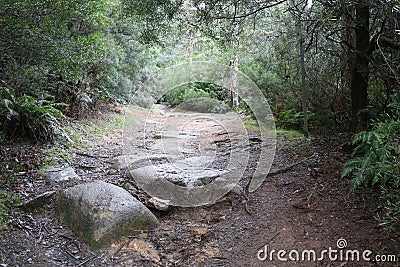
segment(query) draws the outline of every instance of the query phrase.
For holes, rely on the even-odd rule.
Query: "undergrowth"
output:
[[[355,148],[352,155],[354,157],[346,163],[342,172],[342,177],[351,176],[354,188],[361,187],[369,187],[377,189],[379,193],[379,203],[381,211],[378,217],[382,225],[384,225],[390,228],[400,226],[400,126],[400,118],[376,123],[371,130],[358,133],[353,140],[353,145]]]
[[[90,149],[93,145],[93,143],[99,141],[103,136],[111,133],[117,130],[122,130],[125,118],[124,115],[110,112],[105,114],[98,118],[85,119],[85,120],[73,122],[71,123],[63,129],[68,135],[69,139],[62,138],[58,139],[56,143],[50,146],[46,149],[44,151],[47,156],[47,165],[56,165],[59,163],[64,163],[73,164],[73,159],[71,155],[71,150],[75,149],[79,150],[86,149]]]
[[[63,135],[63,133],[59,119],[63,118],[64,116],[59,108],[64,107],[65,104],[54,102],[45,98],[37,98],[27,95],[17,96],[13,89],[6,87],[0,87],[0,124],[5,134],[11,137],[19,136],[25,138],[34,139],[37,141],[52,141],[56,135]]]

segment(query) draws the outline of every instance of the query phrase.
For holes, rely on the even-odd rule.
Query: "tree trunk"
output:
[[[189,36],[188,47],[189,63],[192,64],[193,60],[194,43],[194,39],[192,31]]]
[[[236,108],[239,106],[238,91],[238,84],[237,86],[238,80],[238,74],[239,70],[238,65],[238,57],[239,56],[235,55],[232,60],[231,65],[231,86],[230,90],[231,94],[231,106],[232,108]]]
[[[368,92],[369,60],[367,53],[370,41],[369,22],[370,11],[369,10],[369,5],[361,3],[358,3],[356,7],[356,24],[355,30],[356,48],[355,63],[352,70],[351,79],[351,89],[352,111],[352,130],[355,132],[365,129],[367,117],[363,114],[359,114],[368,104]]]
[[[354,22],[354,12],[352,12],[353,8],[352,10],[344,13],[342,19],[342,30],[341,35],[342,45],[343,51],[341,57],[342,68],[341,73],[341,83],[342,87],[346,90],[351,88],[351,82],[353,66],[355,61],[355,55],[354,50],[356,45],[355,42],[355,35],[354,31],[355,27]],[[341,104],[343,103],[338,103]]]
[[[303,130],[305,135],[307,136],[309,135],[308,116],[308,89],[306,86],[306,79],[305,58],[304,37],[303,35],[302,22],[301,18],[299,18],[297,22],[296,28],[298,36],[299,42],[300,57],[301,79],[301,84],[303,95],[302,103],[303,113],[303,118],[304,116],[303,123]]]

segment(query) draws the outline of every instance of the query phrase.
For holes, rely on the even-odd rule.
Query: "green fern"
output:
[[[12,89],[5,87],[0,87],[0,123],[3,129],[5,129],[8,135],[15,136],[31,137],[39,141],[51,141],[57,133],[60,133],[61,126],[59,120],[65,117],[61,111],[60,108],[66,105],[62,103],[57,103],[44,99],[37,99],[31,96],[27,96],[25,95],[17,97],[15,93]]]
[[[353,152],[353,158],[346,163],[342,171],[342,177],[352,176],[352,185],[356,188],[361,186],[370,187],[379,187],[381,194],[381,199],[384,204],[385,215],[381,218],[387,224],[398,224],[400,221],[400,196],[399,192],[400,186],[400,119],[394,119],[390,121],[377,123],[371,131],[366,131],[359,133],[354,137],[353,142],[355,148]]]

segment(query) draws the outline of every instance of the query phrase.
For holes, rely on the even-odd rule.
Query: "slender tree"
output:
[[[370,52],[370,33],[369,29],[370,25],[370,6],[364,1],[359,1],[356,3],[355,14],[355,37],[356,47],[355,62],[352,67],[351,76],[351,89],[352,111],[352,129],[355,131],[365,128],[367,117],[360,113],[368,106],[368,87]]]

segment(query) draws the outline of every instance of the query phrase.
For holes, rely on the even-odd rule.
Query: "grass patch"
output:
[[[53,166],[60,162],[65,162],[71,164],[72,164],[72,159],[70,153],[65,149],[61,147],[56,146],[52,146],[52,147],[44,149],[43,152],[47,155],[48,159],[48,163],[46,163],[50,166]]]
[[[66,145],[67,148],[73,147],[74,148],[91,148],[90,141],[98,141],[101,136],[111,133],[116,130],[122,129],[125,121],[125,116],[122,114],[112,113],[110,112],[98,118],[86,120],[85,121],[75,122],[70,125],[65,129],[69,134],[72,141],[72,145]]]
[[[245,129],[247,129],[249,131],[260,132],[260,129],[257,121],[252,119],[249,119],[245,121],[244,120],[244,124],[243,122]]]
[[[153,113],[157,114],[161,114],[162,112],[162,111],[154,106],[153,106],[150,111]]]
[[[298,131],[294,130],[276,129],[276,137],[281,137],[285,138],[289,140],[294,140],[294,141],[302,139],[305,137],[304,134]],[[260,132],[260,129],[257,121],[253,119],[248,119],[244,121],[244,126],[247,130],[256,132]]]
[[[290,140],[298,140],[304,138],[304,134],[300,132],[295,130],[291,130],[277,129],[276,132],[276,136],[278,137],[282,137],[286,138]]]
[[[106,113],[108,114],[104,115],[100,118],[95,119],[91,121],[80,123],[80,126],[83,126],[87,134],[90,134],[95,136],[98,135],[102,135],[110,133],[118,129],[122,129],[125,120],[125,116],[121,114],[113,113]]]
[[[47,164],[52,165],[57,165],[57,163],[65,163],[72,164],[72,158],[70,153],[70,149],[87,149],[91,148],[93,143],[100,140],[102,136],[113,132],[118,129],[122,129],[124,124],[125,119],[125,115],[110,112],[98,118],[87,119],[83,121],[74,122],[64,128],[65,132],[68,134],[69,140],[60,140],[56,146],[52,146],[44,150],[44,153],[48,156]]]

